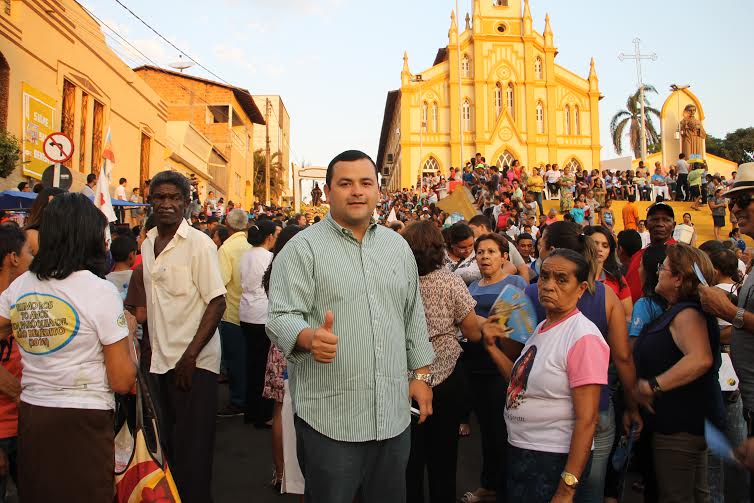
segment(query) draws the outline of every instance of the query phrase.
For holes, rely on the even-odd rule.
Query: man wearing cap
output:
[[[647,213],[646,226],[649,232],[650,238],[650,246],[661,244],[673,244],[676,242],[672,237],[675,224],[673,208],[667,204],[660,202],[650,206]],[[642,283],[639,269],[645,248],[633,255],[625,277],[631,291],[633,304],[642,296]]]
[[[754,436],[754,274],[749,274],[739,292],[737,305],[731,302],[730,294],[718,288],[699,286],[699,292],[702,305],[705,311],[733,325],[730,342],[732,363],[739,380],[739,384],[744,410],[744,416],[747,422],[748,437]],[[725,196],[729,201],[729,208],[737,219],[740,232],[754,239],[754,207],[752,203],[754,196],[754,163],[747,163],[739,166],[737,178]],[[747,463],[754,458],[754,439],[750,439],[738,453]],[[750,489],[754,492],[754,483]],[[749,501],[754,501],[753,495]]]

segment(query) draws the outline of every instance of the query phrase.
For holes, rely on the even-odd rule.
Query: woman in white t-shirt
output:
[[[546,319],[538,325],[514,364],[498,347],[497,339],[506,337],[495,316],[491,316],[483,328],[487,349],[501,372],[509,381],[504,415],[508,433],[507,500],[533,502],[572,501],[581,478],[590,460],[596,426],[599,418],[599,402],[601,385],[607,384],[607,369],[609,361],[609,348],[596,326],[577,309],[577,302],[587,288],[591,266],[582,255],[572,250],[560,248],[550,252],[542,265],[538,285],[538,298],[546,313]]]
[[[19,409],[18,462],[20,499],[25,502],[82,501],[110,503],[114,495],[114,440],[113,411],[115,403],[113,392],[128,393],[135,382],[136,370],[132,339],[135,323],[124,313],[122,300],[114,285],[103,278],[106,261],[105,227],[108,221],[86,196],[76,193],[66,193],[53,199],[47,208],[39,233],[39,250],[28,272],[18,277],[0,297],[0,335],[6,337],[11,332],[22,350],[23,378]]]
[[[248,242],[254,247],[242,256],[240,266],[242,293],[239,306],[239,315],[242,329],[246,340],[247,370],[247,404],[246,421],[254,423],[258,427],[264,427],[266,422],[270,420],[272,415],[272,402],[262,398],[267,357],[270,346],[270,341],[265,332],[265,325],[267,321],[267,312],[268,300],[262,284],[263,276],[273,257],[272,250],[282,227],[270,220],[262,220],[248,229]]]

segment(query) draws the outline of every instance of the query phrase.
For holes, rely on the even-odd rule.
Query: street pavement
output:
[[[213,482],[215,503],[240,503],[244,502],[263,503],[295,503],[300,500],[296,496],[278,494],[269,485],[272,476],[271,433],[269,429],[257,430],[251,425],[244,424],[242,416],[225,418],[217,418],[217,430]],[[457,497],[459,498],[467,491],[478,488],[481,463],[480,432],[476,424],[472,424],[472,436],[459,439],[459,447],[457,477]],[[626,503],[638,503],[643,499],[628,488]],[[220,385],[220,397],[227,397],[227,385]]]

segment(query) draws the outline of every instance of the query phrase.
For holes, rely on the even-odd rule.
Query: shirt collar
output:
[[[179,227],[175,233],[182,238],[186,238],[189,232],[190,226],[186,219],[182,219],[182,221]],[[157,237],[158,231],[156,226],[150,230],[147,234],[147,238],[153,241]]]
[[[342,235],[351,237],[355,239],[351,230],[343,227],[335,221],[330,212],[325,215],[324,221],[340,234]],[[375,219],[370,217],[370,224],[366,231],[373,231],[377,226]]]

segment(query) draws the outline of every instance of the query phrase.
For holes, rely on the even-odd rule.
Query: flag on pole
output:
[[[103,154],[103,164],[99,175],[95,192],[94,203],[97,208],[105,215],[109,222],[116,222],[117,218],[112,205],[110,193],[110,188],[111,174],[115,164],[115,159],[112,147],[111,138],[111,132],[109,128],[106,136]]]

